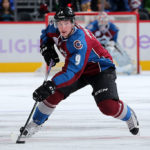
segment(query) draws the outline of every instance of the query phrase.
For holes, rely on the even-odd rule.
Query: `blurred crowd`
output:
[[[63,7],[67,6],[72,7],[74,11],[79,11],[77,12],[85,11],[83,12],[90,11],[97,11],[116,12],[131,12],[135,11],[138,12],[141,20],[150,20],[150,0],[37,0],[39,4],[38,7],[35,12],[35,9],[33,9],[34,12],[30,12],[24,9],[24,11],[23,9],[25,15],[21,18],[18,17],[17,21],[31,21],[35,20],[35,15],[39,14],[38,15],[38,17],[40,17],[44,19],[44,14],[48,12],[52,12],[57,10],[58,7]],[[16,14],[17,8],[18,10],[17,6],[18,5],[14,5],[15,1],[17,2],[17,0],[5,0],[0,0],[0,21],[16,21],[16,18],[14,18],[14,14]],[[32,13],[32,15],[29,14]],[[14,7],[15,6],[16,6],[16,8]],[[34,20],[33,18],[34,15]]]

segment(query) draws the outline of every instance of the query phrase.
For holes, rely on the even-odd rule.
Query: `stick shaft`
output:
[[[25,124],[23,128],[23,130],[18,137],[16,143],[19,141],[20,141],[21,138],[25,129],[28,124],[35,109],[38,102],[37,100],[34,104],[32,109]],[[50,62],[50,64],[46,73],[45,77],[45,81],[47,81],[49,73],[50,73],[53,63],[52,59]]]
[[[51,70],[53,64],[53,60],[51,60],[50,62],[50,66],[49,64],[45,77],[45,80],[43,81],[47,81],[48,76]]]
[[[21,138],[24,131],[24,130],[29,122],[32,115],[38,102],[36,101],[34,104],[33,108],[32,109],[26,122],[23,128],[23,130],[18,137],[17,141],[20,141],[20,137]]]

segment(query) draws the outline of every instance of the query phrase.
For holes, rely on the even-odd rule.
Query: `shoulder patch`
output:
[[[73,43],[73,44],[76,49],[80,49],[84,46],[82,45],[80,40],[75,40]]]

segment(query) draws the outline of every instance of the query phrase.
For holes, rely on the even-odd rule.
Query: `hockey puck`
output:
[[[24,144],[26,142],[24,141],[16,141],[16,144]]]

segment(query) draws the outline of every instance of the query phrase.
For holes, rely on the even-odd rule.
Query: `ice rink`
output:
[[[122,100],[132,107],[136,113],[140,124],[140,135],[136,136],[131,135],[129,131],[125,122],[106,116],[101,113],[97,107],[93,98],[91,95],[92,90],[90,86],[80,90],[73,94],[66,100],[62,101],[57,107],[55,111],[43,127],[41,131],[36,134],[31,138],[27,139],[25,144],[15,144],[16,138],[16,134],[18,137],[20,127],[24,125],[31,110],[33,106],[34,102],[32,99],[32,92],[40,85],[41,85],[44,79],[44,75],[31,74],[27,73],[22,73],[0,74],[0,150],[70,150],[150,150],[150,72],[146,73],[142,73],[139,75],[133,75],[129,76],[125,75],[119,75],[117,81],[119,95],[121,100]]]

